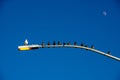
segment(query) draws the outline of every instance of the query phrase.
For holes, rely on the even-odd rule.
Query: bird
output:
[[[63,41],[63,46],[66,45],[65,41],[64,43]]]
[[[91,45],[91,48],[94,49],[94,45]]]
[[[50,42],[48,40],[48,49],[50,46]]]
[[[44,48],[44,42],[42,42],[42,48]]]
[[[54,49],[56,44],[56,43],[57,42],[53,41]]]
[[[24,41],[24,45],[28,45],[28,40],[27,39]]]
[[[55,41],[53,41],[53,45],[56,45]]]
[[[69,45],[70,45],[70,41],[66,44]]]
[[[108,50],[107,54],[111,54],[110,50],[109,52]]]
[[[50,45],[50,42],[48,40],[48,45]]]
[[[74,45],[77,45],[77,42],[74,42]]]
[[[88,47],[86,44],[85,47]]]
[[[88,47],[86,44],[85,47]],[[87,48],[86,50],[88,50]]]
[[[61,41],[58,41],[58,45],[61,45],[60,42]]]
[[[82,44],[81,42],[81,46],[84,46],[83,42]]]

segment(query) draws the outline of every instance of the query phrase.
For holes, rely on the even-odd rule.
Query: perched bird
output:
[[[94,49],[94,45],[92,45],[91,48]]]
[[[53,45],[56,45],[55,41],[53,41]]]
[[[42,42],[42,48],[44,48],[44,42]]]
[[[56,43],[57,42],[53,41],[54,49],[56,44]]]
[[[69,45],[70,45],[70,41],[66,44]]]
[[[50,45],[50,42],[48,40],[48,45]]]
[[[61,41],[58,41],[58,45],[61,45],[60,42]]]
[[[65,41],[64,43],[63,41],[63,46],[66,45]]]
[[[48,40],[48,49],[50,46],[50,42]]]
[[[74,42],[74,45],[77,45],[77,42]]]
[[[108,50],[107,54],[111,54],[110,50],[109,52]]]
[[[85,47],[88,47],[86,44]],[[88,50],[87,48],[86,50]]]
[[[28,45],[28,40],[27,39],[24,41],[24,45]]]
[[[81,46],[84,46],[83,42],[82,44],[81,42]]]
[[[85,47],[88,47],[86,44]]]

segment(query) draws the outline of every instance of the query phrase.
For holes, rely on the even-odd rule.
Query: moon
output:
[[[104,11],[101,13],[105,16],[107,16],[107,12],[105,11]]]

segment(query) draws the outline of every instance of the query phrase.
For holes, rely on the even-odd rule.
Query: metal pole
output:
[[[95,52],[108,57],[118,61],[120,61],[120,58],[117,57],[110,54],[108,54],[99,50],[96,49],[83,46],[73,45],[44,45],[44,48],[49,48],[47,47],[52,48],[65,48],[63,47],[70,48],[79,48],[91,51]],[[42,45],[39,45],[39,48],[43,48]]]

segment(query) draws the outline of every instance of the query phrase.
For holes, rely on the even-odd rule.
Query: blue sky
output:
[[[56,49],[58,48],[52,49],[41,49],[30,51],[18,51],[17,48],[18,46],[23,44],[24,40],[27,38],[30,44],[35,43],[41,44],[42,41],[46,42],[50,41],[51,43],[55,40],[56,41],[66,42],[70,41],[72,44],[75,40],[79,46],[82,43],[86,44],[90,47],[94,43],[95,48],[105,52],[109,50],[111,51],[112,55],[120,57],[120,51],[119,47],[120,43],[120,36],[119,38],[120,30],[120,0],[43,0],[0,0],[0,37],[1,35],[0,44],[1,44],[0,49],[0,74],[1,80],[120,80],[120,62],[114,60],[98,54],[88,51],[80,49],[73,49],[69,48]],[[107,15],[105,16],[101,13],[106,10]]]

